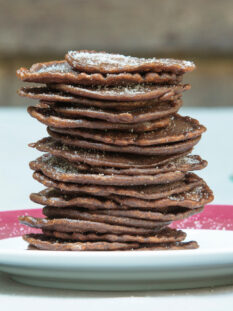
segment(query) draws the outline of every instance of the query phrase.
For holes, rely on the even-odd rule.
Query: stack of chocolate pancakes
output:
[[[30,69],[20,68],[16,74],[23,81],[44,84],[44,86],[20,88],[19,95],[39,100],[38,104],[28,108],[29,114],[47,126],[49,136],[29,145],[45,154],[30,163],[30,167],[34,172],[32,177],[47,187],[40,192],[31,194],[31,200],[45,206],[42,211],[46,218],[36,218],[28,216],[20,216],[20,222],[31,227],[41,229],[42,233],[25,235],[23,238],[33,247],[38,249],[82,251],[95,250],[139,250],[190,249],[199,247],[196,241],[184,242],[186,234],[180,230],[169,228],[171,222],[183,219],[202,211],[205,204],[213,200],[213,194],[204,181],[191,171],[203,169],[208,163],[199,156],[191,154],[193,147],[198,143],[205,128],[197,120],[179,115],[178,111],[182,104],[182,92],[191,87],[182,83],[183,74],[195,68],[193,62],[170,59],[148,59],[91,51],[71,51],[65,56],[65,60],[34,64]]]

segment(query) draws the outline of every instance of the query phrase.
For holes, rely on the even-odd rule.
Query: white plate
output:
[[[27,244],[20,238],[11,238],[0,241],[0,271],[6,272],[15,280],[26,284],[47,287],[76,289],[83,290],[128,290],[177,289],[192,288],[221,285],[233,284],[233,231],[201,230],[187,230],[189,240],[196,240],[200,243],[200,248],[196,250],[170,251],[140,251],[132,252],[128,251],[104,252],[69,252],[31,251],[26,250]]]

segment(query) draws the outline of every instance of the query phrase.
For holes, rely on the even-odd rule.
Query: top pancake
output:
[[[75,71],[66,61],[63,60],[59,61],[53,61],[33,64],[30,69],[25,68],[23,67],[16,71],[17,76],[22,80],[26,82],[45,83],[55,83],[76,84],[89,86],[94,85],[115,85],[138,84],[145,83],[168,84],[175,84],[181,81],[183,75],[170,72],[164,73],[166,72],[159,73],[153,72],[141,73],[127,73],[125,72],[117,74],[88,73]]]
[[[169,59],[147,58],[149,59],[127,56],[116,54],[112,54],[104,52],[100,52],[84,50],[78,51],[70,51],[66,54],[65,58],[70,65],[77,70],[86,72],[91,73],[112,73],[135,72],[149,72],[147,71],[156,72],[168,72],[183,73],[188,72],[194,70],[195,66],[193,62],[181,60]]]
[[[28,249],[33,250],[38,250],[61,251],[108,251],[125,250],[129,250],[140,249],[140,244],[136,243],[122,242],[109,242],[103,241],[89,242],[72,242],[68,239],[64,241],[58,238],[52,238],[50,235],[49,237],[45,235],[39,234],[28,234],[23,236],[24,240],[30,244]],[[168,243],[168,249],[170,244],[172,245],[171,248],[174,247],[173,244],[183,245],[178,247],[182,248],[184,243],[174,242],[176,243]]]
[[[152,251],[171,250],[178,250],[193,249],[198,248],[198,244],[194,241],[186,242],[179,242],[157,243],[159,242],[154,243],[148,238],[149,243],[141,244],[137,243],[123,242],[116,242],[118,241],[110,242],[102,241],[89,242],[71,241],[68,233],[62,233],[55,231],[60,235],[64,236],[68,236],[66,239],[55,238],[51,236],[47,236],[39,234],[28,234],[23,236],[24,240],[29,243],[28,249],[33,250],[37,250],[64,251],[114,251],[119,250],[142,251],[147,251],[154,250]],[[115,236],[120,240],[122,240],[121,236]],[[107,234],[107,236],[111,236],[112,239],[112,235]],[[45,231],[53,233],[52,231]],[[138,238],[138,236],[132,236],[134,237]],[[127,234],[127,239],[129,236]],[[152,236],[153,241],[154,236]]]

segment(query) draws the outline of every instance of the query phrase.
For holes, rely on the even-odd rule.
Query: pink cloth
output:
[[[202,213],[195,215],[181,221],[177,221],[170,225],[174,228],[187,229],[201,229],[224,230],[233,230],[233,205],[207,205]],[[33,209],[29,210],[25,210],[7,211],[0,212],[0,239],[19,236],[28,233],[34,232],[38,232],[38,230],[33,228],[28,227],[23,225],[18,222],[18,216],[23,215],[28,215],[36,217],[43,217],[41,209]]]

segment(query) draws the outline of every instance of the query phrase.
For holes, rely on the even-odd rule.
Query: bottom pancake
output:
[[[151,250],[155,251],[168,250],[184,250],[197,249],[199,246],[197,242],[195,241],[191,241],[187,242],[178,242],[170,243],[152,244],[142,245],[138,248],[134,250],[141,251],[147,251]]]
[[[29,243],[30,246],[34,246],[38,249],[46,250],[59,251],[104,251],[125,250],[129,250],[140,247],[138,243],[129,243],[107,242],[76,242],[59,240],[55,238],[48,237],[40,234],[30,234],[22,236],[24,240]]]
[[[30,246],[36,247],[37,249],[59,251],[103,251],[126,250],[175,250],[190,249],[194,249],[198,247],[197,243],[193,241],[189,242],[178,242],[151,244],[128,243],[110,242],[73,242],[70,240],[63,240],[55,238],[47,237],[43,235],[39,234],[29,234],[23,236],[23,239],[30,244]]]

